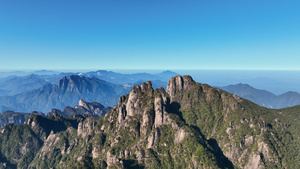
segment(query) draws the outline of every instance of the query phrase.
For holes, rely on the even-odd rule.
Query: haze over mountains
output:
[[[266,90],[277,95],[285,93],[289,91],[294,91],[300,93],[300,70],[290,70],[292,71],[284,70],[178,70],[174,71],[182,75],[188,74],[192,76],[196,81],[203,83],[209,84],[213,86],[226,86],[241,83],[250,85],[258,89]]]
[[[139,85],[143,82],[150,80],[153,80],[153,86],[158,88],[161,87],[166,87],[167,83],[167,79],[177,74],[175,72],[167,71],[156,74],[143,73],[129,74],[123,74],[110,71],[101,70],[97,71],[84,73],[63,73],[51,75],[36,75],[34,74],[22,77],[13,76],[0,79],[0,86],[2,87],[0,93],[0,112],[8,110],[23,112],[27,112],[38,111],[46,113],[50,111],[53,108],[62,109],[67,106],[77,106],[78,100],[83,99],[89,102],[99,102],[106,106],[112,106],[116,104],[119,96],[128,92],[132,86]]]
[[[14,77],[16,76],[5,78],[0,80],[0,96],[9,96],[14,95],[27,91],[39,88],[44,85],[48,83],[45,79],[40,78],[38,75],[32,74],[27,76],[21,77]]]
[[[65,73],[51,74],[58,72],[42,70],[44,71],[34,71],[38,74],[33,74],[25,76],[11,76],[3,78],[0,78],[0,112],[10,110],[20,112],[25,112],[40,111],[45,113],[50,111],[53,108],[62,109],[67,106],[76,106],[79,99],[83,99],[89,102],[99,102],[106,106],[112,106],[116,104],[119,96],[129,91],[130,88],[135,85],[140,85],[146,81],[151,80],[153,88],[165,87],[169,78],[178,74],[171,71],[165,71],[155,74],[143,73],[125,74],[102,70],[80,73]],[[231,93],[235,93],[241,97],[248,99],[260,105],[270,108],[279,108],[288,107],[300,104],[300,95],[295,92],[288,92],[277,96],[274,94],[265,90],[259,90],[247,85],[240,84],[221,87],[221,89],[225,90]],[[69,87],[67,84],[70,79]],[[100,83],[100,79],[103,81]]]
[[[297,105],[300,105],[300,94],[296,92],[287,92],[283,94],[279,95],[276,95],[272,93],[265,90],[261,90],[254,88],[249,85],[239,83],[241,84],[232,85],[221,87],[220,88],[228,92],[232,93],[249,100],[252,101],[257,104],[268,108],[276,108],[274,109],[280,108],[289,107]]]
[[[93,77],[93,78],[82,77],[75,75],[68,77],[70,78],[65,77],[61,79],[57,85],[47,84],[42,87],[38,89],[33,90],[13,96],[4,96],[0,97],[0,103],[4,106],[11,108],[17,111],[26,112],[36,111],[47,112],[53,108],[62,109],[67,106],[75,106],[78,102],[78,100],[83,99],[89,102],[95,101],[100,102],[106,106],[113,106],[118,100],[117,98],[129,90],[123,87],[125,86],[113,84]]]

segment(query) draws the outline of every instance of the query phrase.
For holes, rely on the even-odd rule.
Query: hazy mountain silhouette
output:
[[[279,95],[276,95],[268,91],[264,90],[257,89],[247,84],[243,84],[239,83],[241,84],[232,85],[221,87],[220,88],[226,91],[231,93],[236,94],[241,97],[245,98],[259,105],[270,108],[281,108],[294,106],[300,104],[300,94],[296,92],[287,92],[283,94]]]
[[[130,90],[121,85],[116,85],[94,77],[90,78],[73,75],[72,76],[63,78],[59,81],[58,85],[48,84],[44,85],[43,87],[13,96],[4,96],[0,97],[0,102],[1,106],[9,107],[16,111],[25,112],[38,111],[45,112],[49,112],[53,108],[62,109],[67,106],[74,106],[78,104],[78,100],[83,99],[88,102],[99,102],[106,106],[112,106],[118,102],[118,97]]]

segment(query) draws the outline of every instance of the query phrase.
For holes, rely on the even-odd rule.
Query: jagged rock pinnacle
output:
[[[84,107],[86,104],[86,102],[82,99],[80,99],[79,102],[79,106],[80,106]]]
[[[178,75],[174,77],[173,77],[169,80],[167,88],[167,92],[169,95],[171,99],[171,101],[173,100],[177,93],[179,94],[185,91],[187,91],[191,90],[194,86],[195,82],[192,78],[192,77],[188,75],[182,76]]]

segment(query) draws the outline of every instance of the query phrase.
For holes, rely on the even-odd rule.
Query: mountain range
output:
[[[112,106],[117,103],[119,96],[126,93],[129,89],[121,85],[113,84],[99,79],[94,77],[90,78],[83,76],[71,75],[69,78],[65,77],[61,79],[57,85],[47,84],[40,88],[16,95],[12,96],[4,96],[0,97],[0,103],[1,105],[13,110],[23,112],[33,112],[31,111],[49,112],[53,108],[62,109],[67,106],[74,106],[78,104],[78,100],[82,99],[88,102],[94,102],[94,101],[102,103],[105,106]]]
[[[254,168],[300,168],[299,160],[300,141],[299,106],[282,109],[268,109],[238,96],[208,85],[195,82],[190,76],[175,76],[168,81],[167,91],[163,88],[153,90],[151,81],[133,87],[129,94],[121,96],[117,104],[108,112],[100,118],[89,116],[76,115],[64,117],[55,112],[48,118],[32,114],[23,125],[8,124],[0,129],[0,167],[5,168],[243,168],[247,169]]]
[[[170,71],[164,71],[160,73],[154,74],[146,73],[142,73],[126,74],[118,73],[111,71],[102,70],[98,70],[98,71],[83,73],[79,73],[77,74],[81,76],[92,77],[96,77],[100,79],[104,80],[111,83],[120,84],[124,85],[125,84],[134,84],[140,81],[141,81],[143,82],[151,80],[149,81],[159,80],[163,82],[167,82],[171,77],[178,75],[177,73]]]
[[[152,80],[153,88],[166,87],[167,84],[166,79],[177,74],[176,72],[166,71],[156,74],[143,73],[129,74],[123,74],[110,71],[100,70],[95,72],[79,73],[41,74],[40,75],[32,74],[24,77],[12,76],[0,79],[0,112],[9,110],[12,111],[27,112],[38,111],[47,112],[52,108],[62,109],[68,105],[72,106],[76,105],[78,99],[84,99],[90,102],[93,101],[100,102],[107,106],[113,106],[117,101],[118,97],[135,85],[139,85],[148,80]],[[262,106],[270,108],[281,108],[293,106],[300,104],[300,94],[293,92],[288,92],[280,95],[276,95],[265,90],[256,89],[246,84],[238,84],[236,85],[231,85],[222,87],[220,88],[231,93],[235,93],[241,97],[248,99]],[[89,79],[101,79],[110,82],[106,87],[112,85],[113,88],[119,85],[119,89],[123,85],[124,92],[114,94],[110,92],[106,98],[103,99],[97,98],[93,95],[86,95],[86,92],[77,92],[77,94],[65,94],[64,89],[55,86],[63,79],[71,76]],[[76,86],[82,90],[89,86],[84,82],[87,80],[78,80]],[[56,95],[57,98],[65,98],[63,99],[58,99],[59,103],[55,103],[57,99],[52,95]],[[35,102],[35,105],[28,104],[27,100]],[[74,99],[67,97],[72,95],[76,95]],[[53,96],[46,98],[47,93]],[[107,100],[107,97],[112,97],[109,101],[102,101]],[[47,105],[42,107],[41,104]],[[96,91],[91,93],[98,93]],[[81,95],[85,95],[85,96],[81,97]]]
[[[31,75],[19,77],[11,76],[0,80],[0,96],[10,96],[14,95],[27,91],[39,88],[44,85],[48,83],[47,81],[41,78],[38,75],[32,74]]]
[[[39,88],[46,84],[46,83],[57,84],[61,78],[66,77],[73,75],[85,76],[90,78],[95,77],[99,79],[104,80],[111,83],[125,85],[134,85],[140,82],[144,82],[150,80],[154,82],[157,81],[159,85],[163,84],[165,88],[168,80],[173,76],[177,75],[177,73],[170,71],[166,71],[156,74],[144,73],[124,74],[111,71],[101,70],[82,73],[78,72],[68,72],[60,73],[52,71],[47,71],[43,70],[41,71],[36,71],[32,72],[33,74],[22,76],[16,76],[14,75],[2,78],[0,78],[0,96],[5,96],[19,94],[30,90]]]
[[[239,96],[254,102],[255,103],[262,106],[269,108],[280,108],[289,107],[297,105],[300,105],[300,94],[296,92],[287,92],[283,94],[279,95],[276,95],[268,91],[264,90],[257,89],[247,84],[243,84],[239,83],[241,84],[232,85],[221,87],[220,86],[221,89],[231,93],[236,94]]]
[[[52,74],[48,71],[34,72],[39,74],[33,74],[25,76],[11,76],[3,78],[0,78],[0,112],[7,111],[7,110],[25,112],[38,111],[47,112],[52,108],[56,108],[61,109],[68,105],[72,106],[76,105],[77,101],[81,98],[88,101],[93,101],[100,102],[107,106],[112,106],[117,103],[118,97],[128,91],[135,85],[139,85],[145,81],[152,80],[154,88],[166,87],[168,79],[177,74],[175,72],[167,71],[156,74],[143,73],[129,74],[123,74],[110,71],[100,70],[99,71],[83,73],[66,73]],[[71,77],[71,85],[66,88],[60,86],[60,83],[69,83],[65,82]],[[74,87],[79,89],[73,92]]]
[[[8,71],[0,72],[0,78],[5,78],[11,76],[27,76],[32,74],[41,75],[50,75],[59,74],[59,72],[58,71],[46,70],[39,70],[35,71]]]

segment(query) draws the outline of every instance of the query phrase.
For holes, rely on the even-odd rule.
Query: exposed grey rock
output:
[[[184,76],[177,75],[177,76],[171,78],[168,83],[167,89],[167,93],[169,94],[171,101],[172,102],[177,94],[181,94],[183,92],[188,91],[192,89],[193,89],[195,82],[192,78],[192,77],[188,75]]]
[[[88,141],[88,139],[85,139],[90,135],[92,135],[94,127],[95,127],[96,123],[94,119],[89,117],[83,121],[79,122],[77,131],[77,135],[82,137],[84,140]]]
[[[63,109],[62,111],[58,109],[52,109],[48,114],[47,112],[47,116],[51,116],[55,112],[65,117],[77,114],[84,115],[90,115],[95,117],[99,117],[104,115],[105,113],[111,109],[111,107],[104,107],[102,104],[95,102],[90,103],[86,102],[82,99],[79,100],[79,105],[74,107],[73,108],[68,106]]]
[[[184,129],[179,129],[181,130],[178,130],[175,136],[175,138],[174,142],[177,143],[181,143],[187,135],[189,133],[186,133]]]
[[[126,105],[125,101],[126,97],[125,96],[121,96],[119,99],[118,108],[118,123],[120,123],[124,120],[127,115]]]
[[[130,93],[129,92],[129,96],[126,104],[126,111],[128,116],[132,116],[137,113],[139,113],[140,107],[139,102],[138,100],[141,95],[141,87],[139,86],[134,86]]]

